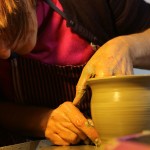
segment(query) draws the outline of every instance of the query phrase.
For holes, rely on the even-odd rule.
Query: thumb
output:
[[[82,98],[86,91],[86,82],[89,78],[89,75],[84,73],[83,71],[82,73],[76,87],[76,94],[74,99],[73,102],[74,105],[79,105],[80,102]]]
[[[73,104],[77,106],[78,105],[79,105],[82,98],[86,91],[86,86],[85,88],[83,87],[77,86],[76,89],[76,93],[75,97],[73,101]]]

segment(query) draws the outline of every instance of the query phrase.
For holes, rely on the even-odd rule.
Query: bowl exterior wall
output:
[[[112,80],[108,79],[109,80],[98,80],[97,82],[93,81],[89,81],[89,87],[90,85],[92,91],[91,106],[91,110],[92,118],[94,122],[95,126],[98,131],[100,135],[102,140],[105,141],[118,137],[136,133],[140,132],[144,130],[150,130],[150,76],[148,81],[146,77],[142,78],[143,77],[139,78],[126,78],[120,79],[122,78],[117,78]]]

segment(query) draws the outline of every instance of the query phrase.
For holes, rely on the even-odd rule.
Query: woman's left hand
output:
[[[86,82],[89,78],[96,77],[114,76],[129,75],[133,73],[133,69],[132,58],[130,51],[131,48],[128,43],[124,38],[122,35],[122,37],[120,36],[109,41],[97,50],[97,51],[88,62],[84,68],[81,75],[76,88],[76,96],[73,102],[75,105],[78,104],[81,98],[85,92],[86,86]]]
[[[50,116],[47,122],[47,125],[45,130],[45,134],[46,138],[50,140],[53,144],[59,145],[63,145],[78,144],[81,140],[85,142],[85,143],[89,141],[89,138],[96,146],[100,145],[100,141],[98,132],[96,130],[92,121],[92,120],[85,118],[84,116],[79,110],[76,106],[74,106],[72,102],[65,102],[62,104],[57,108],[52,111]]]

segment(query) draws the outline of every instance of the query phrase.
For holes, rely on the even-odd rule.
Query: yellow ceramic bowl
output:
[[[91,88],[92,92],[91,105],[91,110],[92,118],[94,122],[95,126],[99,133],[101,137],[102,141],[108,141],[109,139],[118,137],[130,134],[141,132],[141,131],[150,129],[150,75],[133,75],[129,76],[125,76],[102,78],[97,78],[89,79],[87,83]]]

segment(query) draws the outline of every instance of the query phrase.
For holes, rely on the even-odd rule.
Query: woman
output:
[[[54,6],[48,1],[38,0],[37,2],[24,0],[22,1],[10,0],[6,1],[2,0],[0,6],[2,11],[0,15],[1,46],[0,51],[0,55],[2,59],[0,63],[1,66],[0,77],[2,101],[0,107],[0,114],[1,126],[12,133],[20,133],[28,139],[35,137],[45,137],[57,145],[65,145],[76,144],[83,140],[91,139],[96,145],[100,144],[99,135],[90,120],[86,118],[89,117],[90,89],[85,93],[86,86],[86,80],[91,77],[132,74],[132,66],[145,67],[150,66],[146,61],[149,57],[150,44],[149,37],[150,18],[149,17],[150,5],[142,0],[136,0],[132,1],[126,0],[107,1],[103,0],[85,1],[75,1],[67,0],[63,1],[53,0]],[[80,104],[79,102],[83,96],[83,100]]]

